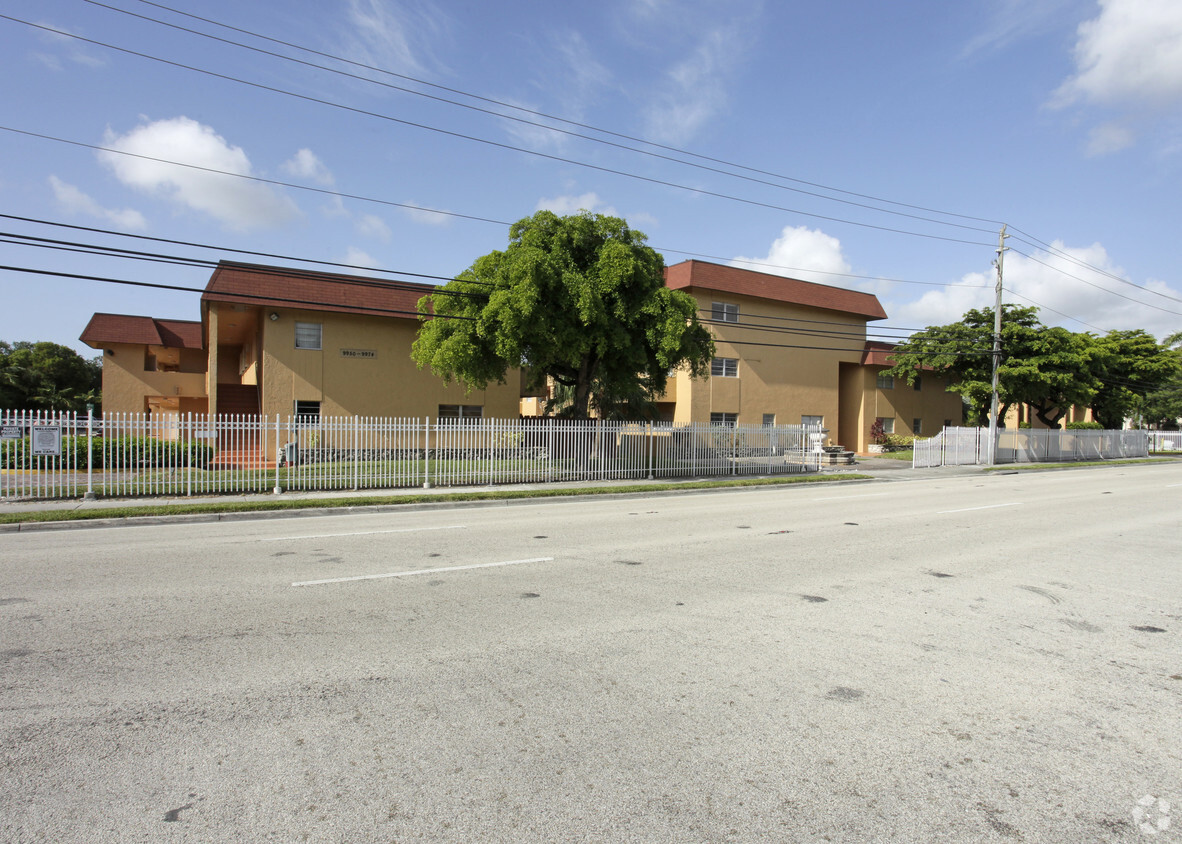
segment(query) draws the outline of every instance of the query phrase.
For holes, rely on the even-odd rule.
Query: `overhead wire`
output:
[[[457,101],[318,64],[228,39],[138,13],[95,0],[84,0],[92,5],[225,44],[371,84],[425,98],[556,133],[605,145],[615,148],[754,183],[865,209],[931,223],[980,232],[992,232],[987,229],[884,208],[815,192],[680,159],[667,155],[560,128]],[[334,60],[354,64],[351,60],[333,56]],[[249,33],[254,37],[272,40],[257,33]],[[363,65],[367,69],[381,72],[379,68]]]
[[[450,93],[564,124],[702,160],[794,183],[868,200],[935,214],[986,223],[996,227],[1003,224],[999,221],[921,206],[847,190],[760,169],[697,153],[684,149],[557,116],[504,101],[453,88],[325,52],[197,15],[150,0],[137,0],[141,3],[225,29],[349,65]],[[136,14],[93,0],[85,0],[90,3],[127,14]],[[148,19],[170,26],[175,25],[149,18]],[[215,37],[197,32],[206,37]]]
[[[0,19],[5,19],[41,30],[181,69],[280,95],[455,138],[640,181],[647,183],[746,205],[875,230],[947,242],[989,247],[988,243],[896,228],[820,214],[704,189],[517,146],[400,118],[244,79],[85,37],[49,26],[28,21],[0,13]]]

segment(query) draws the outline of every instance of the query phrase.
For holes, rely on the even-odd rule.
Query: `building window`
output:
[[[776,414],[772,413],[766,413],[762,415],[762,425],[766,427],[774,427],[776,423]]]
[[[736,323],[739,321],[738,316],[738,305],[718,302],[713,302],[711,310],[712,320],[722,322]]]
[[[894,417],[878,417],[877,420],[881,425],[883,434],[894,434],[895,422]]]
[[[294,403],[294,414],[297,419],[297,424],[316,424],[319,422],[321,409],[321,401],[316,401],[296,400]]]
[[[295,349],[301,349],[318,350],[322,349],[322,323],[315,323],[295,322]]]
[[[710,423],[714,425],[733,426],[737,424],[737,413],[717,412],[711,412],[710,417]]]
[[[716,357],[712,360],[711,369],[711,376],[734,377],[738,377],[738,359],[734,358],[722,358]]]
[[[462,424],[473,423],[483,418],[483,407],[478,405],[450,405],[440,404],[438,408],[438,418],[441,423]]]
[[[921,391],[922,381],[922,376],[916,376],[916,377],[913,383],[913,389],[916,391]]]
[[[912,433],[916,435],[921,435],[922,426],[920,418],[914,418],[912,424]]]
[[[946,427],[951,427],[952,425],[952,420],[950,419],[945,419],[943,422],[943,426]]]
[[[802,415],[801,420],[801,425],[808,426],[823,427],[823,416],[809,415]]]
[[[880,389],[893,389],[894,385],[894,380],[893,376],[880,372],[877,376],[877,387]]]

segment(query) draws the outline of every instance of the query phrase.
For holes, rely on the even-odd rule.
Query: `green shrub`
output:
[[[882,437],[882,444],[889,450],[905,450],[913,447],[913,443],[916,438],[914,435],[892,434],[884,434]]]
[[[120,437],[109,441],[96,436],[93,440],[92,462],[93,468],[148,468],[193,466],[204,467],[213,459],[214,447],[202,442],[164,441],[148,437]],[[41,469],[71,468],[84,469],[88,466],[88,439],[84,437],[64,436],[62,440],[61,457],[39,457],[33,459],[33,467]],[[9,469],[28,468],[30,449],[28,437],[20,440],[4,440],[0,446],[0,468]]]
[[[1070,422],[1066,424],[1066,429],[1071,430],[1104,430],[1102,423],[1092,421],[1094,422]]]

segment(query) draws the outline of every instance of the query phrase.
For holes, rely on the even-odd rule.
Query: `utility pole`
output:
[[[996,260],[994,261],[997,271],[992,362],[992,380],[991,403],[989,422],[989,452],[988,465],[995,465],[995,455],[998,432],[998,417],[999,403],[998,390],[999,376],[998,372],[1001,354],[1001,327],[1004,253],[1006,249],[1005,243],[1007,226],[1003,224],[999,237]]]

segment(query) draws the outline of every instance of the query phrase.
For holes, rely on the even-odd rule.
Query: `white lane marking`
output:
[[[292,587],[297,587],[380,579],[400,577],[493,567],[510,566],[531,563],[553,561],[554,557],[543,557],[517,560],[426,569],[402,572],[355,576],[298,582],[291,583]]]
[[[937,514],[944,514],[965,512],[1015,506],[1022,506],[1021,502],[1008,503],[989,505],[951,510],[937,511]]]
[[[1166,485],[1166,488],[1182,487],[1182,484],[1170,484]]]
[[[426,527],[365,531],[308,535],[272,537],[260,538],[256,540],[261,542],[274,541],[284,541],[317,538],[324,538],[381,534],[456,529],[466,529],[465,525],[452,525],[448,526]]]
[[[876,493],[828,497],[817,498],[811,499],[815,501],[846,500],[851,499],[873,497],[884,497],[890,493],[882,492],[884,493]]]

